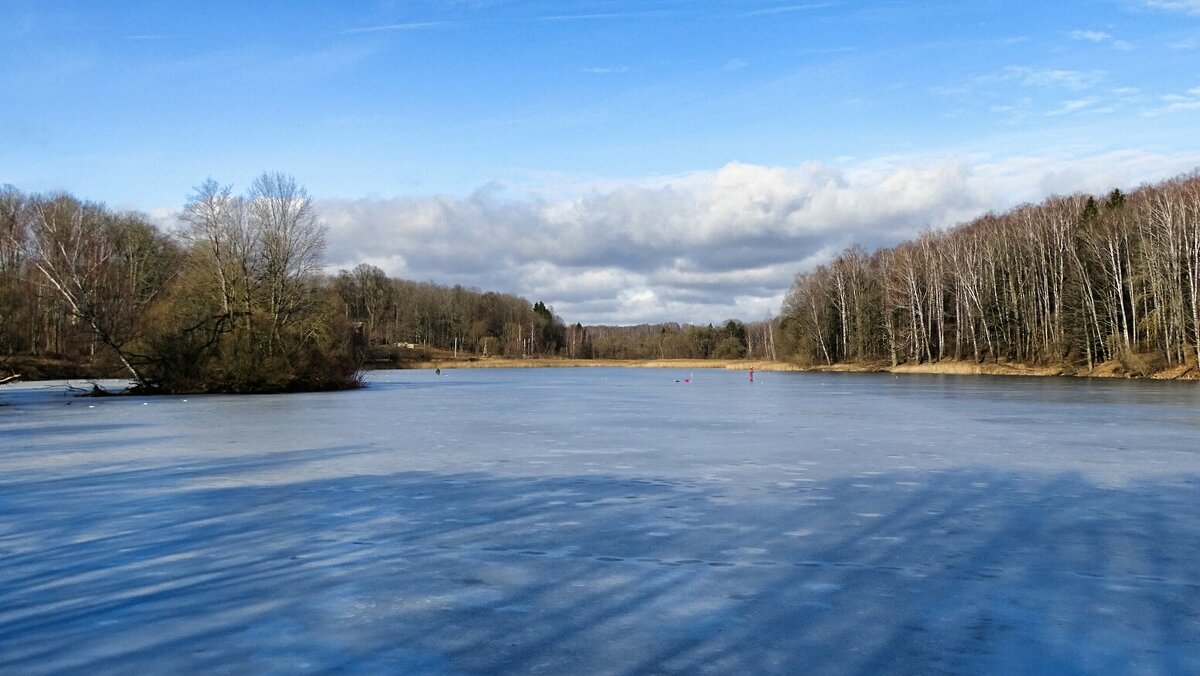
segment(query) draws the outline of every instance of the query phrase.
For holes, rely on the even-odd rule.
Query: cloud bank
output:
[[[663,321],[716,322],[733,317],[751,321],[776,314],[795,274],[811,269],[854,243],[873,249],[912,237],[925,228],[945,228],[990,211],[1077,191],[1099,194],[1118,186],[1125,190],[1200,167],[1200,153],[1169,155],[1125,150],[1086,158],[957,158],[923,162],[884,158],[842,167],[810,162],[796,167],[772,167],[734,162],[712,171],[626,182],[575,183],[520,192],[494,184],[462,197],[439,196],[386,199],[330,199],[319,202],[319,211],[329,227],[329,258],[335,270],[369,262],[398,277],[514,293],[549,304],[569,322],[620,324]]]

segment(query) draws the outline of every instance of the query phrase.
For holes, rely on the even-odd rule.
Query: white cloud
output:
[[[165,231],[173,231],[178,225],[178,215],[176,209],[163,207],[165,208],[154,208],[142,212],[152,224]],[[119,210],[137,211],[136,206],[131,205],[118,205]]]
[[[1076,30],[1070,32],[1070,35],[1073,39],[1090,41],[1100,43],[1112,39],[1111,35],[1105,32],[1099,31]]]
[[[1124,40],[1116,39],[1110,34],[1104,31],[1084,30],[1075,30],[1068,33],[1071,38],[1077,40],[1089,41],[1097,43],[1109,43],[1115,49],[1122,51],[1131,51],[1133,47],[1132,43]]]
[[[492,185],[466,196],[320,201],[319,210],[329,227],[330,257],[335,269],[368,261],[397,276],[515,293],[551,304],[566,320],[588,323],[628,323],[648,321],[719,321],[732,317],[753,320],[776,311],[795,274],[810,269],[856,242],[872,249],[912,237],[926,227],[945,228],[987,212],[1078,190],[1098,194],[1116,187],[1127,189],[1200,166],[1200,153],[1168,155],[1129,151],[1089,157],[953,158],[931,161],[884,157],[839,167],[818,163],[776,167],[734,162],[715,170],[626,182],[578,181],[565,190],[560,184],[516,198]]]

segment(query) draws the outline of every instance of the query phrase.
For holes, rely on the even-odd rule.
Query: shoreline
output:
[[[555,358],[480,358],[473,360],[456,360],[452,359],[412,362],[407,368],[432,369],[509,368],[595,368],[608,367],[633,368],[748,370],[752,368],[758,371],[793,371],[798,372],[806,370],[798,365],[786,362],[773,362],[768,360],[678,359],[577,359]]]
[[[1195,367],[1180,366],[1144,375],[1131,374],[1117,362],[1104,362],[1090,371],[1065,365],[1032,365],[1016,363],[981,363],[951,360],[892,366],[886,363],[842,363],[830,365],[801,365],[789,362],[763,360],[637,359],[489,358],[468,359],[439,359],[409,363],[406,368],[427,369],[514,368],[596,368],[607,367],[630,368],[754,370],[762,372],[875,373],[942,375],[968,375],[1166,380],[1200,380],[1200,374]]]
[[[1092,378],[1145,380],[1176,380],[1191,381],[1200,380],[1200,373],[1192,366],[1182,365],[1145,374],[1130,373],[1119,361],[1104,362],[1089,370],[1064,364],[1052,365],[1034,365],[1012,362],[984,362],[946,360],[946,361],[915,364],[907,363],[894,366],[884,363],[857,363],[826,366],[818,365],[804,369],[813,372],[883,372],[897,374],[956,375]]]

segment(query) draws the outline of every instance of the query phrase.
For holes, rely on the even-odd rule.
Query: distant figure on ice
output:
[[[435,375],[439,376],[441,375],[441,371],[440,367],[437,367],[435,370]]]
[[[749,380],[751,383],[754,382],[754,369],[752,366],[749,370]]]

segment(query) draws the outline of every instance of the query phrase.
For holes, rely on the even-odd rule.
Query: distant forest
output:
[[[340,300],[345,318],[352,323],[362,346],[375,355],[408,356],[406,350],[447,351],[462,357],[473,356],[510,357],[556,355],[566,346],[568,332],[562,320],[541,302],[533,303],[522,297],[458,286],[450,286],[391,278],[380,268],[362,263],[350,271],[343,270],[325,283]]]
[[[1037,205],[1023,205],[1001,214],[989,214],[943,232],[926,232],[917,239],[869,254],[858,247],[845,250],[830,263],[797,277],[782,309],[784,335],[796,360],[809,364],[885,361],[891,364],[959,359],[1071,365],[1090,369],[1104,361],[1119,362],[1126,372],[1141,376],[1169,367],[1195,366],[1200,349],[1200,174],[1191,174],[1126,194],[1116,190],[1101,198],[1079,195],[1051,198]]]
[[[449,352],[460,357],[562,357],[578,359],[700,359],[775,358],[773,327],[769,322],[746,324],[732,318],[719,326],[670,323],[629,326],[585,326],[579,323],[567,324],[545,304],[509,294],[483,292],[477,289],[389,278],[379,267],[363,264],[349,271],[343,270],[330,283],[344,304],[346,316],[358,328],[371,353],[384,357],[390,352],[403,357],[403,350],[428,349]]]

